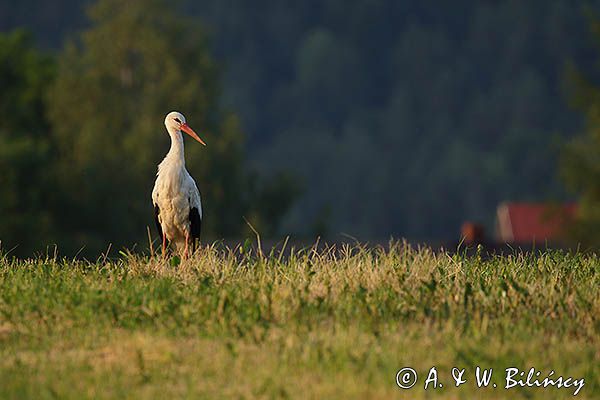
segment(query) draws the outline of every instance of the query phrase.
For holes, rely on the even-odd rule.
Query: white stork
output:
[[[189,246],[192,245],[192,251],[195,251],[196,239],[200,238],[202,213],[200,194],[194,180],[185,168],[184,144],[181,131],[186,133],[202,144],[206,145],[199,137],[186,123],[185,117],[181,113],[173,111],[167,115],[164,122],[171,139],[171,144],[169,152],[158,166],[157,176],[152,193],[152,199],[154,207],[156,224],[162,244],[162,253],[165,257],[167,241],[174,242],[178,250],[183,249],[184,257],[188,256]]]

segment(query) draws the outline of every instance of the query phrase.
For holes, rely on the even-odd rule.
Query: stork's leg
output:
[[[163,234],[162,241],[162,254],[163,260],[166,256],[166,235]]]
[[[190,232],[186,233],[185,241],[184,258],[186,258],[188,257],[189,239],[189,233]]]

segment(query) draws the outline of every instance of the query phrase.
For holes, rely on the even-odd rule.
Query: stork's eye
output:
[[[174,120],[179,123],[181,124],[181,120],[179,118],[175,118]]]

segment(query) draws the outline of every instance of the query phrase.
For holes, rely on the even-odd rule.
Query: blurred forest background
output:
[[[150,195],[156,167],[168,149],[168,137],[161,122],[168,111],[179,110],[208,143],[208,148],[187,144],[188,168],[200,186],[206,215],[205,238],[235,238],[248,233],[243,215],[267,237],[290,234],[302,237],[351,235],[360,239],[385,239],[391,236],[420,240],[456,239],[462,220],[483,221],[491,230],[496,206],[503,200],[561,200],[581,195],[595,228],[600,220],[600,96],[594,84],[600,38],[593,14],[600,9],[600,1],[397,1],[393,0],[219,1],[124,1],[26,0],[0,3],[0,235],[4,250],[16,245],[15,254],[26,254],[57,242],[62,251],[100,252],[109,244],[127,246],[144,241],[147,225],[152,226]]]

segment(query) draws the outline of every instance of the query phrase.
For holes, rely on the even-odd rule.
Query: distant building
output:
[[[461,227],[461,236],[465,245],[471,245],[484,244],[485,240],[485,233],[483,225],[470,221],[465,221]]]
[[[506,243],[520,243],[525,244],[534,243],[554,243],[561,242],[564,238],[568,228],[569,223],[573,220],[577,208],[575,204],[561,204],[555,205],[544,203],[516,203],[507,202],[499,205],[497,209],[497,225],[498,241]]]

